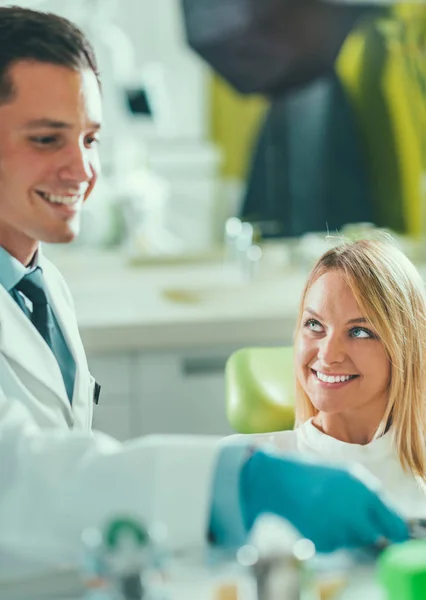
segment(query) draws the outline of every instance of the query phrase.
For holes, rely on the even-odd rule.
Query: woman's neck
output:
[[[377,415],[370,415],[370,418],[366,418],[365,414],[357,418],[354,414],[349,415],[341,414],[329,414],[320,412],[314,417],[313,422],[315,427],[327,435],[344,442],[354,444],[365,445],[372,441],[383,418],[383,414]]]

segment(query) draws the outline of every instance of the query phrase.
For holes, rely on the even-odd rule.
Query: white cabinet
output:
[[[195,350],[176,353],[141,354],[138,358],[135,371],[136,376],[135,389],[140,390],[140,396],[136,403],[139,413],[137,420],[140,432],[145,434],[154,432],[174,434],[210,434],[225,435],[231,432],[225,413],[225,384],[224,369],[229,352],[224,351],[204,353]]]
[[[97,381],[102,386],[99,404],[94,407],[93,428],[105,432],[122,441],[132,437],[132,412],[133,408],[131,383],[134,358],[131,353],[102,354],[87,355],[90,371]]]
[[[121,440],[152,433],[183,434],[210,434],[225,435],[232,432],[227,422],[225,411],[225,384],[224,369],[227,358],[234,348],[222,348],[220,349],[191,349],[143,353],[133,352],[88,355],[89,366],[93,375],[102,387],[99,404],[94,407],[94,428],[107,433]]]

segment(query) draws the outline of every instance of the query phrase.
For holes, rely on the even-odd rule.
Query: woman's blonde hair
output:
[[[350,288],[365,318],[372,323],[384,347],[391,364],[391,372],[388,403],[382,423],[377,434],[381,436],[390,426],[393,432],[400,460],[405,469],[410,469],[414,474],[426,479],[426,387],[425,372],[426,350],[426,306],[424,284],[417,270],[404,254],[390,240],[360,240],[355,242],[344,242],[326,252],[317,262],[310,274],[302,296],[296,330],[296,341],[301,328],[306,295],[311,287],[320,276],[331,270],[339,270]],[[296,377],[296,423],[304,422],[318,413]]]

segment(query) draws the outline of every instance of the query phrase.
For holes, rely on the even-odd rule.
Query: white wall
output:
[[[150,61],[155,62],[159,61],[165,66],[170,93],[173,98],[176,134],[185,137],[203,136],[207,132],[208,116],[208,102],[206,84],[207,70],[203,63],[189,48],[185,42],[180,6],[180,0],[122,0],[121,6],[126,5],[126,11],[120,9],[118,23],[128,32],[135,47],[136,55],[139,66]]]
[[[164,70],[165,82],[170,100],[173,120],[173,136],[185,138],[204,137],[208,130],[208,115],[209,111],[207,86],[208,70],[203,63],[187,46],[185,41],[179,0],[72,0],[18,0],[17,4],[54,12],[79,21],[84,13],[93,32],[102,25],[103,18],[95,14],[102,7],[103,15],[107,14],[110,19],[127,33],[134,47],[137,68],[141,68],[151,63],[160,63]]]

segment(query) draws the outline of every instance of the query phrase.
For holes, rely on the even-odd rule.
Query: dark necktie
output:
[[[15,287],[13,297],[28,316],[28,311],[17,291],[22,292],[31,302],[33,306],[32,314],[29,317],[36,328],[48,345],[57,359],[62,375],[69,400],[72,402],[76,368],[75,361],[65,341],[56,318],[49,304],[45,290],[43,277],[41,269],[38,266],[35,270],[25,276]]]

